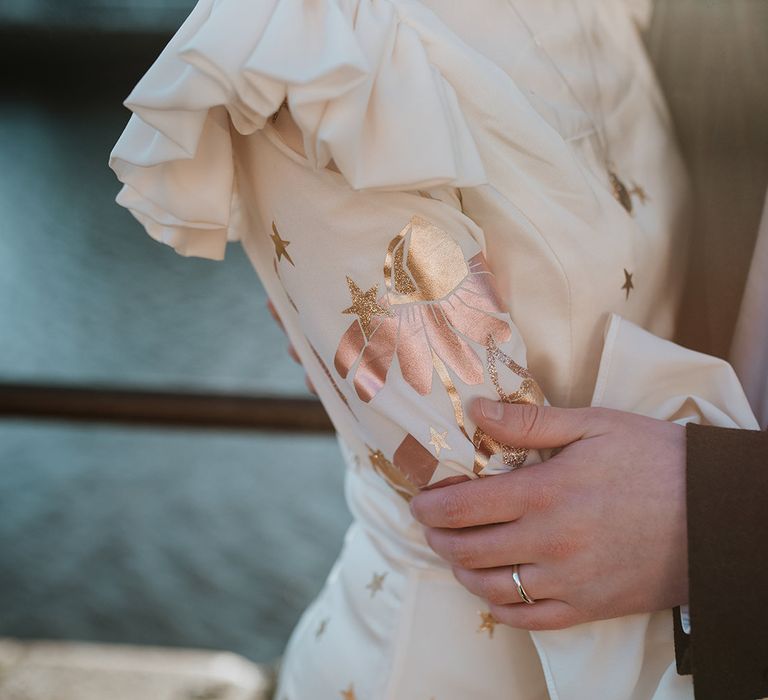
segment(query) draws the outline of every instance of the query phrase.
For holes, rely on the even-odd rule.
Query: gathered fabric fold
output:
[[[445,185],[469,187],[487,181],[483,164],[452,86],[430,60],[417,32],[400,18],[391,0],[268,0],[252,3],[236,0],[201,0],[171,41],[124,102],[133,114],[110,157],[110,166],[124,185],[117,202],[129,209],[155,239],[173,246],[180,254],[223,259],[227,240],[239,240],[234,211],[235,178],[230,128],[246,136],[262,128],[285,102],[301,132],[308,166],[320,170],[332,162],[353,189],[405,190]]]

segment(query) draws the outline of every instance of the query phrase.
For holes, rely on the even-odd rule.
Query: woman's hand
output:
[[[281,329],[285,332],[284,326],[270,298],[268,299],[266,304],[271,315]],[[289,340],[288,345],[288,353],[293,360],[301,366],[302,362],[292,343]],[[305,383],[310,393],[317,395],[317,392],[312,382],[305,371]]]
[[[548,461],[501,475],[422,492],[412,500],[412,514],[426,526],[426,536],[431,548],[453,565],[454,575],[468,590],[488,600],[496,620],[512,626],[529,629],[556,629],[594,620],[665,609],[688,602],[686,521],[685,428],[679,425],[607,409],[562,409],[482,401],[472,404],[472,417],[483,430],[502,443],[540,449],[567,446]],[[524,604],[511,574],[513,565],[518,563],[521,582],[535,604]]]

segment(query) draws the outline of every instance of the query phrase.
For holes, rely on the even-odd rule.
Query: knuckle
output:
[[[552,484],[547,483],[540,479],[531,478],[526,485],[523,498],[526,511],[543,511],[550,510],[555,503],[556,490]]]
[[[455,537],[450,537],[447,542],[447,553],[450,560],[451,561],[466,569],[472,569],[476,559],[473,551],[467,545],[463,538]]]
[[[460,527],[466,523],[468,508],[467,502],[461,491],[457,489],[449,489],[446,493],[442,495],[442,511],[444,518],[446,527]]]
[[[542,551],[548,555],[555,558],[561,558],[566,557],[575,552],[577,548],[575,539],[568,533],[553,531],[542,535],[540,546]]]
[[[485,580],[481,596],[493,604],[502,604],[510,602],[510,597],[508,591],[506,591],[496,582],[492,582]]]
[[[519,408],[516,412],[517,420],[517,431],[523,439],[529,439],[535,437],[539,429],[539,418],[540,414],[539,407],[534,404],[520,404]]]

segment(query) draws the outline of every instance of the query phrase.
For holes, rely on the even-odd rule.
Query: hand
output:
[[[270,298],[267,302],[267,307],[271,315],[281,329],[285,332],[284,324],[282,322]],[[289,340],[288,347],[288,353],[293,360],[301,366],[302,362],[292,343]],[[316,389],[308,375],[305,372],[305,383],[310,393],[317,395]]]
[[[471,592],[486,599],[497,621],[525,629],[557,629],[589,621],[665,609],[687,602],[687,530],[686,525],[685,428],[679,425],[609,409],[567,409],[507,404],[481,400],[471,406],[471,416],[482,429],[503,444],[541,449],[567,446],[550,460],[505,474],[424,491],[413,499],[411,508],[415,518],[425,525],[428,544],[453,566],[454,576]],[[524,605],[512,580],[511,566],[517,562],[524,589],[537,603]]]

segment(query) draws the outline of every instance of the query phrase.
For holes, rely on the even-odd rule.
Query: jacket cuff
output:
[[[692,631],[687,652],[682,638],[676,634],[681,646],[678,667],[686,668],[686,656],[692,671],[697,700],[751,700],[768,695],[768,608],[765,597],[768,590],[768,558],[764,555],[768,536],[768,434],[759,431],[737,430],[687,424],[687,514],[689,557],[689,600]],[[680,625],[678,616],[675,621],[676,629]]]
[[[677,673],[681,675],[690,675],[692,672],[692,663],[691,659],[692,653],[691,636],[683,630],[681,622],[680,608],[676,606],[673,610],[673,618],[674,640]]]

